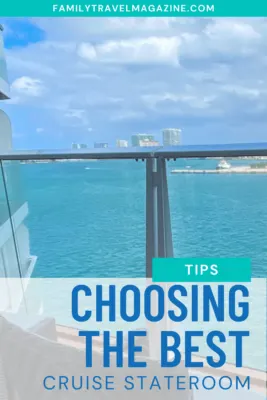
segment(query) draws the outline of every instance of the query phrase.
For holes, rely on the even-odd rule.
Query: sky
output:
[[[1,107],[9,116],[13,125],[14,149],[70,148],[72,142],[87,143],[90,147],[95,142],[107,142],[114,147],[117,139],[130,139],[133,133],[154,133],[156,140],[162,141],[162,128],[182,128],[182,144],[258,142],[267,142],[267,18],[217,18],[53,18],[27,19],[4,18],[0,21],[4,26],[5,53],[11,90],[11,100],[2,102]]]

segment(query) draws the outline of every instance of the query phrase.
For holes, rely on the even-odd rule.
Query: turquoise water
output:
[[[115,161],[74,162],[20,165],[21,185],[24,198],[28,201],[29,213],[25,224],[29,227],[31,253],[37,255],[38,259],[34,273],[34,277],[137,277],[145,275],[145,163],[128,160]],[[175,257],[251,257],[254,277],[265,277],[267,270],[267,175],[171,175],[171,169],[189,166],[196,168],[215,168],[218,160],[180,160],[168,163],[168,178]],[[231,164],[243,164],[247,162],[238,160]],[[11,191],[11,182],[7,187]]]

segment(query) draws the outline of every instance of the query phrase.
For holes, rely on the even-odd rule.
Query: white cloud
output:
[[[237,19],[222,18],[210,20],[208,22],[202,31],[184,32],[181,35],[182,40],[181,53],[193,59],[204,58],[211,58],[216,54],[220,54],[226,56],[250,56],[258,52],[263,40],[263,29],[260,24],[255,26],[251,23],[252,19],[245,22],[243,20]]]
[[[259,98],[261,95],[262,94],[266,94],[267,92],[267,90],[263,90],[263,91],[259,89],[254,87],[255,88],[251,87],[252,88],[236,85],[232,84],[234,85],[223,85],[221,88],[221,90],[225,91],[225,92],[239,96],[245,98],[251,99],[251,100]]]
[[[87,80],[99,80],[101,79],[99,75],[91,73],[78,73],[76,75],[75,73],[75,77],[78,79],[85,80],[89,79]]]
[[[36,132],[39,133],[40,133],[44,132],[44,128],[38,127],[40,128],[36,128]]]
[[[185,24],[190,25],[193,21],[180,18],[105,18],[90,18],[90,23],[88,23],[88,18],[75,18],[58,18],[56,25],[54,18],[38,18],[34,19],[35,23],[40,27],[45,30],[49,41],[73,41],[74,37],[78,41],[84,41],[88,40],[98,41],[109,38],[109,40],[135,37],[142,37],[145,35],[158,35],[165,34],[169,35],[170,31],[175,30],[176,34],[179,32],[179,27]]]
[[[62,124],[66,126],[73,127],[82,128],[87,128],[89,123],[89,120],[86,109],[77,109],[79,108],[73,109],[69,108],[67,109],[66,109],[63,115],[63,119]]]
[[[6,51],[7,59],[8,69],[15,72],[20,71],[25,71],[36,74],[40,74],[50,76],[55,76],[57,68],[53,64],[53,67],[51,66],[46,62],[40,63],[37,57],[36,57],[26,58],[21,57],[21,50],[17,49],[13,51]]]
[[[156,130],[165,125],[189,123],[201,135],[202,130],[198,119],[212,120],[216,135],[222,124],[228,124],[233,120],[247,129],[249,116],[254,115],[260,121],[266,118],[267,90],[266,80],[267,28],[266,19],[190,19],[171,18],[159,19],[155,18],[139,19],[90,19],[90,25],[88,19],[62,18],[57,20],[45,18],[34,22],[45,29],[47,40],[24,47],[7,50],[8,68],[14,81],[12,87],[12,107],[18,107],[23,100],[28,107],[37,107],[46,112],[46,119],[53,121],[54,130],[77,133],[83,130],[84,134],[91,132],[91,125],[99,135],[106,132],[117,137],[122,129],[122,136],[129,135],[134,131]]]
[[[21,96],[40,97],[44,94],[45,90],[45,89],[41,80],[39,79],[35,79],[28,76],[23,76],[19,78],[18,78],[12,83],[11,87],[11,91]]]
[[[120,121],[129,120],[140,119],[145,118],[146,114],[144,112],[140,111],[127,110],[123,110],[121,111],[116,113],[112,115],[110,119],[113,121]]]
[[[220,41],[220,42],[226,39],[230,39],[233,41],[238,40],[236,39],[243,41],[241,42],[259,40],[261,37],[260,33],[255,30],[253,26],[248,23],[241,21],[229,19],[217,19],[215,20],[205,28],[204,32],[210,39]]]
[[[82,119],[84,118],[85,110],[81,109],[72,109],[68,110],[65,114],[65,117],[69,118],[73,118]]]
[[[179,49],[180,41],[178,37],[148,37],[148,38],[114,41],[110,41],[94,46],[89,43],[81,43],[78,49],[79,56],[89,61],[96,61],[109,63],[144,64],[148,63],[167,64],[177,65],[178,63]]]
[[[216,98],[216,95],[197,95],[194,91],[191,95],[190,93],[186,94],[167,93],[152,95],[146,95],[142,96],[142,100],[147,107],[160,113],[165,102],[167,104],[173,103],[181,107],[185,106],[194,109],[206,109],[211,107]]]
[[[73,53],[76,49],[77,46],[75,42],[70,42],[52,41],[46,41],[40,44],[40,46],[45,50],[57,50],[61,51],[62,50],[69,53]]]
[[[205,28],[204,33],[208,40],[208,45],[212,51],[221,52],[228,54],[232,54],[249,55],[257,51],[257,46],[261,41],[261,34],[255,30],[253,26],[248,23],[243,22],[229,19],[217,19],[210,24]]]

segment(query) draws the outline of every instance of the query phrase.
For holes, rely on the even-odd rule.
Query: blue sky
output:
[[[66,18],[16,19],[11,18],[1,21],[5,28],[4,36],[6,57],[12,98],[1,105],[12,120],[15,148],[69,148],[72,142],[84,142],[91,146],[96,141],[106,141],[113,147],[117,138],[128,139],[135,133],[151,133],[161,141],[161,129],[168,127],[182,128],[183,144],[223,143],[267,141],[267,19],[226,19],[142,18],[134,19],[104,18],[100,19]]]

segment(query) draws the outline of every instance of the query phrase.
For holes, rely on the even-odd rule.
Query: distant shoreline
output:
[[[267,167],[265,168],[253,168],[249,166],[244,166],[240,167],[232,167],[228,169],[179,169],[175,169],[170,172],[173,174],[267,174]]]
[[[43,164],[52,163],[77,162],[95,162],[99,160],[95,159],[56,159],[36,160],[32,159],[34,160],[24,160],[19,162],[22,164]]]
[[[67,159],[47,159],[45,160],[39,159],[25,160],[19,162],[22,164],[48,163],[63,162],[92,162],[99,161],[96,159],[71,159],[65,158]],[[267,157],[265,156],[254,156],[248,157],[250,156],[246,156],[242,157],[226,157],[227,160],[266,160],[267,162]],[[207,160],[205,159],[214,160],[219,160],[224,158],[222,157],[197,157],[193,159],[198,159]],[[184,157],[181,159],[188,159],[188,157]],[[261,168],[256,168],[259,169]],[[193,172],[188,172],[191,173]]]

